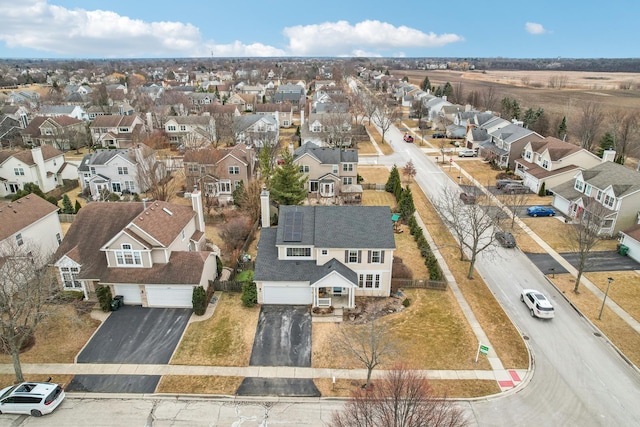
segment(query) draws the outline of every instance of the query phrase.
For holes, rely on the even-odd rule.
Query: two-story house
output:
[[[156,162],[155,151],[143,143],[131,148],[107,150],[101,149],[84,156],[78,168],[78,176],[82,191],[91,196],[95,200],[99,200],[105,191],[121,194],[143,193],[148,190],[148,183],[154,180],[143,179],[142,175],[155,171],[159,173],[161,168],[152,167]]]
[[[288,304],[311,305],[315,307],[354,308],[356,296],[389,297],[391,289],[391,273],[395,243],[390,208],[379,206],[280,206],[277,227],[269,227],[269,195],[266,190],[261,194],[262,224],[254,277],[257,287],[259,304]]]
[[[23,189],[25,183],[35,183],[45,193],[50,191],[63,184],[64,179],[77,179],[76,168],[65,161],[63,152],[49,145],[34,147],[30,150],[0,150],[0,198],[14,194]]]
[[[214,118],[210,115],[204,115],[202,116],[172,116],[167,119],[164,126],[165,132],[169,139],[171,145],[180,146],[184,149],[194,149],[206,147],[216,140],[216,131]]]
[[[625,167],[612,161],[615,157],[615,151],[608,150],[604,153],[602,163],[594,167],[577,172],[572,180],[551,188],[554,194],[552,205],[569,218],[581,218],[585,211],[600,218],[601,222],[600,234],[607,235],[613,235],[636,224],[640,213],[640,172]]]
[[[48,117],[42,116],[36,116],[31,121],[26,128],[21,131],[22,138],[24,143],[29,146],[46,145],[50,145],[61,150],[67,150],[86,143],[86,128],[83,121],[67,116]]]
[[[592,153],[578,146],[553,137],[548,137],[541,140],[530,141],[524,146],[522,157],[515,160],[515,174],[521,177],[524,185],[528,187],[536,194],[544,183],[547,189],[573,179],[577,171],[593,167],[601,163],[601,159]]]
[[[358,150],[354,149],[320,147],[308,141],[294,152],[294,162],[307,177],[308,192],[323,197],[333,197],[345,193],[352,194],[357,183]],[[360,194],[363,192],[360,187]]]
[[[233,127],[235,135],[235,142],[258,147],[269,146],[273,146],[277,144],[279,140],[279,127],[275,118],[271,115],[265,115],[249,114],[233,118]]]
[[[121,115],[102,115],[96,117],[90,126],[90,131],[93,144],[105,148],[128,148],[144,139],[145,131],[145,122],[137,115],[119,116]]]
[[[353,143],[352,133],[353,125],[351,113],[332,112],[320,113],[310,113],[307,121],[300,127],[301,139],[303,143],[310,142],[323,147],[350,147]]]
[[[47,117],[53,117],[66,116],[85,121],[89,119],[88,113],[82,106],[78,105],[42,105],[39,110],[39,115]]]
[[[524,147],[528,142],[543,140],[542,136],[531,130],[527,129],[516,123],[511,123],[503,127],[493,130],[491,128],[487,129],[489,137],[489,141],[480,145],[479,156],[494,162],[500,167],[513,169],[515,166],[515,160],[521,158]]]
[[[294,107],[294,111],[298,111],[304,106],[305,100],[305,89],[303,85],[293,84],[288,83],[286,84],[282,84],[278,86],[272,98],[272,103],[282,103],[286,102],[290,103]]]
[[[36,247],[40,252],[37,259],[44,264],[57,249],[62,241],[62,231],[58,215],[58,206],[54,205],[34,194],[30,194],[12,202],[0,202],[0,241],[0,245],[7,244],[17,248],[24,247],[28,251],[33,251]]]
[[[187,188],[202,188],[207,197],[213,197],[223,202],[229,202],[233,200],[232,193],[241,183],[246,188],[251,180],[255,178],[256,168],[256,153],[254,148],[239,144],[233,147],[225,149],[208,148],[199,150],[190,150],[185,153],[183,161]]]
[[[260,115],[271,115],[277,120],[279,127],[286,128],[293,126],[293,106],[289,103],[283,103],[279,104],[257,104],[254,110],[255,114]]]
[[[95,300],[96,287],[109,286],[113,295],[123,295],[125,304],[149,307],[192,307],[193,287],[198,286],[208,287],[209,282],[216,278],[216,254],[205,250],[204,219],[200,192],[192,192],[192,207],[160,201],[148,203],[126,202],[117,203],[97,202],[89,203],[80,210],[54,257],[63,290],[81,291],[86,299]]]

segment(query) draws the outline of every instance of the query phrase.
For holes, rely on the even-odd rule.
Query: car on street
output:
[[[446,135],[441,133],[434,133],[431,137],[435,139],[446,138]]]
[[[458,157],[475,157],[477,156],[477,152],[475,150],[471,149],[465,149],[458,152]]]
[[[477,200],[475,195],[471,193],[467,192],[463,192],[461,193],[460,194],[460,199],[466,204],[475,204]]]
[[[522,181],[518,180],[508,179],[500,179],[496,181],[496,188],[501,189],[505,186],[509,184],[522,184]]]
[[[0,413],[17,414],[27,414],[36,417],[51,413],[61,404],[65,397],[64,390],[60,385],[46,381],[47,382],[24,382],[11,386],[3,388],[0,392]]]
[[[405,142],[412,143],[414,142],[414,140],[413,136],[409,135],[410,134],[405,134],[403,138]]]
[[[551,208],[546,206],[531,206],[527,208],[527,215],[535,217],[542,216],[553,216],[555,215],[555,211]]]
[[[520,299],[529,309],[532,317],[545,318],[554,318],[554,308],[549,300],[539,291],[532,289],[524,289],[520,295]]]
[[[513,194],[523,194],[528,192],[529,188],[519,183],[511,183],[502,187],[502,191],[506,193]]]
[[[494,234],[494,236],[496,240],[502,246],[506,248],[512,248],[516,246],[516,242],[514,237],[512,233],[508,232],[500,231]]]

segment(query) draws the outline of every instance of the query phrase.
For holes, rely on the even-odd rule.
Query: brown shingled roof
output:
[[[156,284],[199,284],[205,263],[211,252],[181,251],[171,252],[169,263],[163,264],[155,264],[150,268],[109,268],[101,278],[101,282],[110,284],[127,283]]]
[[[155,201],[148,206],[146,210],[136,217],[132,222],[133,224],[165,246],[168,246],[178,236],[180,232],[196,214],[192,207],[174,204],[162,201]],[[130,227],[131,231],[136,232],[135,228]]]
[[[53,212],[57,212],[59,208],[38,196],[31,194],[18,199],[14,202],[0,202],[0,224],[3,224],[0,228],[0,240],[3,240],[34,223]]]

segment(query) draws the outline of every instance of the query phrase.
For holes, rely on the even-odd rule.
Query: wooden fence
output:
[[[386,184],[368,183],[362,183],[361,185],[363,189],[364,190],[368,190],[385,191]]]
[[[415,288],[424,289],[447,290],[448,285],[446,281],[437,281],[426,279],[395,279],[391,278],[391,287],[393,293],[397,292],[399,288]]]
[[[217,281],[217,280],[213,282],[213,287],[215,291],[239,292],[242,292],[242,286],[244,282],[240,282],[231,280],[227,281]]]

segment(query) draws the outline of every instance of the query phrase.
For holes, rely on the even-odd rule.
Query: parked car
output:
[[[545,318],[554,318],[554,308],[548,299],[539,291],[531,289],[524,289],[520,296],[520,300],[526,304],[530,311],[532,317]]]
[[[542,216],[553,216],[555,215],[555,211],[551,208],[546,206],[532,206],[527,208],[527,215],[535,217]]]
[[[61,403],[65,397],[64,391],[60,385],[54,383],[46,382],[23,382],[0,390],[0,413],[23,414],[28,414],[37,417],[53,412]]]
[[[502,246],[506,248],[512,248],[516,246],[516,242],[514,237],[512,233],[508,232],[500,231],[495,233],[494,237],[501,245]]]
[[[475,204],[477,200],[475,195],[467,192],[462,192],[460,195],[460,199],[466,204]]]
[[[529,191],[528,187],[518,183],[511,183],[502,187],[502,191],[512,194],[517,194],[515,193],[522,194],[526,193]]]
[[[496,188],[501,189],[506,185],[514,183],[515,184],[522,184],[522,181],[518,180],[508,179],[500,179],[496,181]]]
[[[441,133],[434,133],[431,137],[435,139],[446,138],[446,135]]]
[[[477,152],[475,150],[471,149],[465,149],[458,152],[458,157],[475,157],[477,156]]]
[[[412,143],[414,142],[414,140],[413,136],[409,135],[410,134],[405,134],[403,138],[405,142]]]

